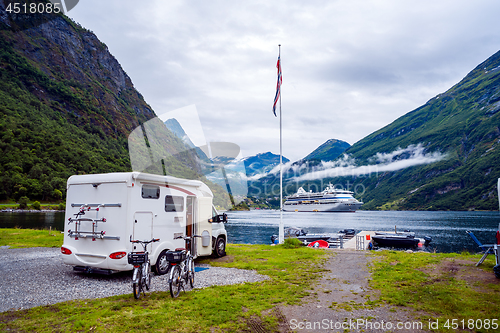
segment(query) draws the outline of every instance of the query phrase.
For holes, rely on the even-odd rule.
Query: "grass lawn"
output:
[[[215,266],[235,267],[245,269],[254,269],[263,274],[268,275],[270,279],[262,282],[241,284],[229,286],[216,286],[183,293],[176,299],[172,299],[169,292],[158,292],[150,293],[136,301],[131,294],[92,300],[73,301],[23,310],[0,313],[0,331],[41,332],[93,331],[122,332],[154,331],[167,332],[242,332],[253,323],[272,332],[278,325],[278,319],[271,310],[278,304],[294,304],[299,302],[321,271],[321,265],[325,252],[303,247],[297,248],[286,248],[282,246],[229,244],[227,248],[227,256],[220,260],[203,259]]]
[[[43,210],[64,210],[64,203],[60,203],[48,202],[41,201],[43,202],[40,202],[40,208]],[[3,201],[1,202],[0,203],[0,210],[7,209],[18,209],[20,204],[12,201]],[[34,202],[28,202],[28,207],[25,209],[37,209],[32,206]]]
[[[486,261],[478,267],[474,266],[480,257],[479,255],[448,253],[416,253],[410,254],[398,251],[384,251],[376,253],[379,258],[373,263],[371,287],[381,291],[380,301],[398,306],[428,313],[421,318],[427,323],[429,319],[434,322],[439,321],[439,328],[435,331],[456,332],[452,327],[464,328],[476,332],[500,332],[500,279],[496,278],[493,272],[495,257],[491,254]]]
[[[63,234],[59,231],[25,229],[5,228],[0,228],[0,246],[8,245],[12,248],[41,247],[60,247],[63,242]]]
[[[273,311],[276,305],[298,304],[323,271],[321,264],[327,252],[303,247],[296,248],[283,246],[228,244],[227,256],[219,259],[207,259],[199,260],[212,265],[254,270],[271,278],[262,282],[204,288],[181,294],[179,298],[173,300],[168,292],[150,293],[136,301],[131,294],[99,299],[71,301],[24,310],[0,313],[0,331],[36,332],[73,331],[120,332],[133,331],[188,332],[250,332],[249,327],[257,326],[264,332],[275,332],[279,323],[279,315]],[[500,332],[500,281],[493,274],[494,257],[490,256],[480,267],[474,267],[481,255],[425,253],[408,253],[396,251],[382,251],[373,253],[375,259],[371,261],[371,287],[380,291],[380,298],[373,301],[379,305],[390,304],[404,311],[414,311],[423,322],[440,320],[436,332],[455,332],[452,325],[464,325],[466,329],[474,325],[474,332]],[[39,246],[60,246],[63,242],[61,233],[42,230],[0,229],[0,244],[20,247]],[[498,329],[493,329],[496,322]]]
[[[5,209],[17,209],[18,206],[20,206],[16,203],[0,203],[0,210]]]

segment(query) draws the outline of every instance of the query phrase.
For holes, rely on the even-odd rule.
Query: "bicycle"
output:
[[[194,286],[194,258],[190,251],[191,243],[191,237],[178,236],[173,239],[184,239],[187,244],[187,250],[184,248],[178,248],[174,251],[167,252],[167,258],[170,267],[169,284],[170,291],[172,298],[176,298],[179,294],[181,289],[185,290],[183,285],[189,283],[192,289]],[[193,236],[197,238],[202,236]]]
[[[143,247],[144,251],[140,252],[130,252],[128,255],[128,263],[133,265],[134,267],[132,282],[133,292],[135,299],[139,299],[141,294],[145,294],[145,289],[149,291],[151,283],[151,268],[149,256],[149,252],[147,250],[147,245],[153,242],[159,241],[159,239],[152,239],[148,241],[132,240],[130,235],[130,242],[135,243],[140,243]]]

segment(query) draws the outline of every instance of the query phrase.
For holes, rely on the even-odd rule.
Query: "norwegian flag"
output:
[[[277,82],[276,93],[274,101],[273,110],[274,115],[277,116],[276,113],[276,105],[280,97],[280,93],[282,81],[282,74],[280,62],[280,56],[278,57],[277,66]]]

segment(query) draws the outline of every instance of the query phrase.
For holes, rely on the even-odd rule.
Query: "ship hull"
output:
[[[310,212],[354,212],[361,207],[362,203],[347,203],[341,202],[339,203],[333,203],[321,204],[317,203],[311,204],[298,204],[286,205],[288,204],[283,205],[283,211]]]

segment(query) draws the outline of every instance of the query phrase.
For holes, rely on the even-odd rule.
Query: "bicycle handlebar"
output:
[[[174,239],[178,239],[191,240],[192,237],[197,237],[201,238],[203,236],[196,235],[192,235],[194,236],[180,236],[174,237]]]
[[[133,241],[130,235],[130,242],[135,243],[149,244],[149,243],[153,242],[157,242],[161,239],[154,239],[154,238],[148,241],[134,240]]]

